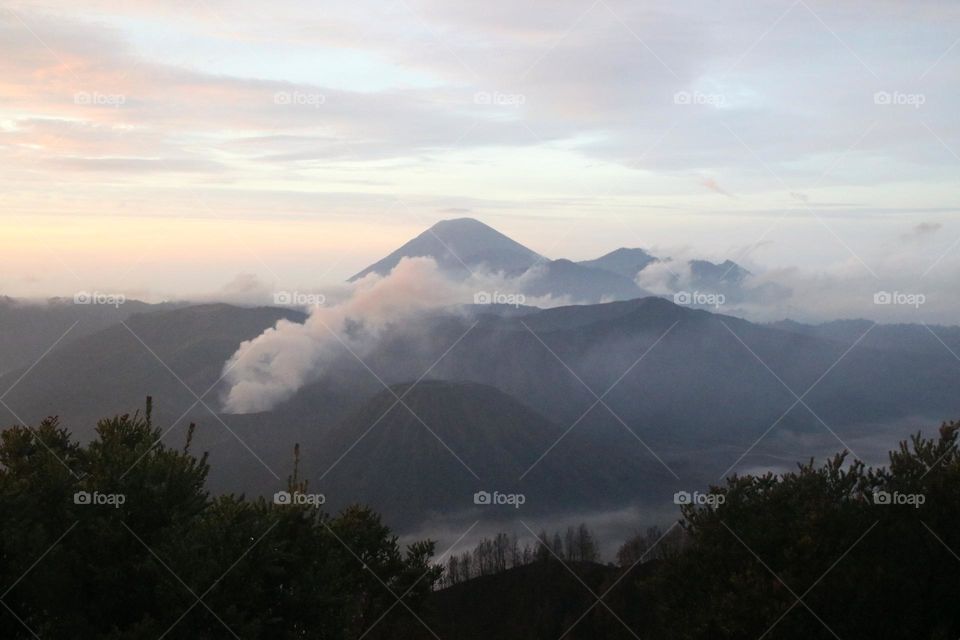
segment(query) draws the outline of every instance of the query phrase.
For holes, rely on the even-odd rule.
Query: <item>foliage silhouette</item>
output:
[[[32,430],[23,425],[5,430],[0,441],[0,586],[0,627],[7,638],[197,638],[359,638],[401,637],[442,572],[429,564],[435,547],[429,540],[413,544],[404,552],[377,514],[362,506],[350,506],[334,518],[317,508],[230,495],[212,497],[203,487],[210,467],[206,456],[194,457],[187,446],[178,451],[161,443],[161,431],[151,425],[147,415],[125,415],[99,421],[96,439],[86,447],[76,444],[53,417]],[[288,491],[307,491],[294,472]]]

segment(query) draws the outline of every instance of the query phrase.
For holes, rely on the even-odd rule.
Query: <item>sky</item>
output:
[[[640,246],[661,254],[732,260],[803,290],[807,306],[854,281],[863,290],[896,289],[927,292],[941,321],[957,316],[960,269],[960,120],[960,4],[948,2],[649,2],[606,0],[531,2],[420,0],[325,2],[220,0],[38,1],[1,0],[0,5],[0,294],[35,298],[97,289],[152,300],[226,293],[251,280],[291,289],[344,280],[442,218],[474,216],[550,258],[590,259],[621,246]]]

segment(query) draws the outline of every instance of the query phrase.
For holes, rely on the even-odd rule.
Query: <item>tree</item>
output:
[[[652,526],[642,533],[637,533],[625,542],[617,552],[617,562],[621,567],[628,568],[636,564],[669,557],[679,551],[684,541],[684,531],[682,527],[674,526],[665,532],[659,526]]]
[[[957,422],[942,426],[938,439],[923,439],[919,433],[890,454],[890,466],[873,470],[841,453],[818,467],[812,460],[783,475],[733,476],[710,492],[725,499],[714,504],[682,507],[683,522],[689,541],[679,552],[664,556],[654,571],[635,577],[618,596],[629,622],[652,635],[688,639],[760,637],[782,639],[815,637],[952,638],[960,637],[960,613],[954,604],[960,593],[960,563],[954,554],[960,549],[960,457],[957,450]],[[628,607],[629,602],[644,602],[644,607]]]
[[[564,560],[564,554],[563,543],[559,532],[555,532],[550,547],[550,549],[552,552],[551,556],[559,560]]]
[[[204,487],[209,468],[206,456],[193,457],[188,444],[179,450],[163,444],[160,430],[153,427],[147,415],[124,415],[99,422],[95,440],[83,448],[52,418],[33,429],[22,426],[6,429],[0,437],[0,579],[7,608],[0,609],[0,627],[8,638],[166,638],[226,637],[307,638],[402,637],[413,621],[406,607],[418,612],[442,572],[429,562],[435,550],[432,541],[415,542],[402,551],[396,539],[373,511],[355,505],[335,517],[307,505],[282,505],[230,495],[211,497]],[[294,473],[288,489],[307,489]]]
[[[577,531],[576,539],[577,555],[578,559],[583,562],[597,562],[599,559],[599,551],[594,537],[587,527],[585,523],[581,523]]]
[[[545,530],[543,530],[537,535],[536,552],[536,560],[540,562],[546,562],[553,559],[553,555],[551,552],[549,539]]]
[[[576,531],[572,526],[568,526],[566,530],[564,539],[565,541],[565,553],[563,554],[566,559],[570,561],[577,561],[580,559],[578,554],[579,550],[576,537]]]

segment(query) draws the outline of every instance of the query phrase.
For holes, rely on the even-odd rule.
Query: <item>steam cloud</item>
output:
[[[224,380],[230,385],[222,405],[226,412],[239,414],[267,411],[291,397],[303,386],[322,377],[336,359],[345,353],[345,346],[362,359],[371,352],[386,329],[395,324],[414,320],[417,315],[445,307],[473,303],[475,294],[481,291],[517,292],[528,283],[526,278],[508,278],[504,274],[476,271],[468,281],[449,279],[431,257],[405,257],[385,278],[374,273],[348,286],[346,294],[333,296],[340,301],[330,306],[314,307],[304,324],[282,320],[256,338],[243,342],[224,367]],[[565,297],[543,296],[522,296],[518,302],[543,308],[569,303]]]
[[[229,387],[223,407],[229,413],[249,413],[269,410],[277,404],[290,398],[298,389],[321,376],[337,356],[342,355],[345,344],[361,358],[376,344],[377,339],[390,324],[408,320],[423,311],[466,301],[463,285],[455,283],[443,276],[432,258],[404,258],[386,278],[372,274],[352,285],[352,295],[340,303],[330,307],[315,307],[303,324],[282,320],[256,338],[243,342],[223,368]]]

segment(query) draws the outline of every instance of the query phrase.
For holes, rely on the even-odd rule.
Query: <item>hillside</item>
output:
[[[634,280],[639,272],[652,263],[657,262],[657,258],[646,251],[638,248],[620,248],[595,259],[578,262],[581,266],[608,271],[630,279]]]
[[[415,331],[403,324],[389,328],[360,363],[342,347],[332,353],[335,374],[310,383],[272,411],[247,415],[219,414],[221,388],[213,386],[236,347],[283,318],[300,323],[305,316],[290,310],[208,305],[134,316],[126,323],[76,340],[50,353],[3,399],[13,411],[5,422],[36,421],[50,413],[59,413],[80,439],[88,439],[98,416],[142,408],[144,396],[153,395],[157,422],[171,428],[166,440],[181,444],[189,421],[200,423],[194,442],[219,462],[210,482],[215,489],[234,487],[253,494],[270,494],[293,468],[293,445],[300,442],[303,475],[324,489],[334,505],[359,500],[372,503],[404,526],[439,515],[471,511],[473,493],[481,489],[530,492],[529,509],[549,511],[668,504],[675,490],[714,482],[733,465],[766,465],[770,459],[802,459],[839,446],[832,433],[855,445],[858,438],[897,438],[910,430],[916,417],[960,414],[960,380],[950,351],[879,348],[838,340],[682,307],[657,297],[500,315],[482,305],[449,313],[443,309],[420,319]],[[406,400],[417,415],[480,477],[478,481],[424,426],[386,392],[372,372],[400,393],[429,369],[429,374]],[[180,380],[204,398],[214,415],[196,401]],[[894,435],[873,429],[874,423],[895,424]],[[8,388],[25,369],[0,378]],[[333,472],[323,475],[338,457],[349,450]],[[742,454],[769,431],[747,459]],[[803,394],[813,385],[801,405],[792,393]],[[349,448],[380,418],[355,448]]]
[[[480,577],[436,592],[428,600],[425,620],[440,637],[462,640],[532,640],[536,638],[565,638],[591,640],[598,638],[628,638],[633,637],[601,606],[593,606],[596,601],[590,591],[600,594],[614,582],[623,569],[592,563],[569,563],[565,566],[554,560],[514,568],[498,574]],[[633,575],[639,577],[650,573],[654,563],[634,568]],[[432,636],[421,627],[424,635],[415,637],[425,640]]]
[[[127,300],[122,304],[114,306],[103,304],[75,304],[72,299],[55,298],[43,301],[26,301],[0,296],[0,376],[20,368],[29,366],[44,354],[52,346],[61,347],[83,337],[90,335],[139,313],[146,313],[174,308],[178,305],[168,303],[153,305],[134,300]]]
[[[521,479],[525,471],[562,436],[563,430],[514,398],[490,386],[473,383],[425,380],[414,386],[399,384],[374,396],[318,442],[320,459],[304,458],[302,465],[303,476],[314,479],[313,485],[326,494],[331,505],[340,506],[356,502],[372,505],[393,523],[410,524],[426,513],[491,512],[508,515],[553,512],[584,505],[614,504],[625,495],[624,484],[637,481],[644,475],[635,461],[613,466],[604,448],[586,443],[581,447],[560,446],[537,464],[536,471]],[[477,491],[525,494],[526,502],[519,512],[514,507],[476,506],[472,498]],[[403,404],[396,404],[396,396],[403,397]]]
[[[468,277],[471,270],[481,269],[512,274],[521,273],[542,258],[536,253],[483,223],[470,218],[460,218],[437,223],[384,258],[352,276],[350,282],[359,279],[370,273],[386,275],[405,257],[432,257],[443,270],[461,277]]]
[[[251,339],[281,319],[301,321],[306,317],[299,312],[275,308],[248,309],[222,304],[211,304],[134,315],[124,320],[125,324],[115,324],[90,335],[78,338],[50,353],[17,382],[26,370],[16,370],[0,377],[0,388],[6,389],[17,383],[4,400],[22,421],[35,422],[50,414],[59,415],[71,424],[77,437],[85,439],[91,436],[93,424],[101,415],[129,412],[142,407],[145,395],[155,396],[157,416],[173,421],[197,400],[184,384],[200,396],[220,378],[224,363],[243,340]],[[217,396],[212,392],[204,400],[212,405],[217,403]],[[7,416],[8,421],[15,422],[18,418]]]

